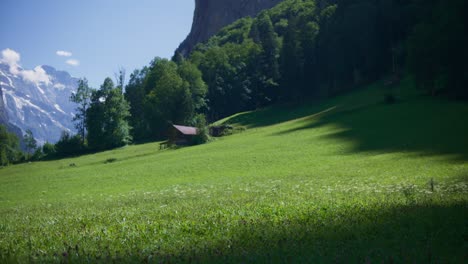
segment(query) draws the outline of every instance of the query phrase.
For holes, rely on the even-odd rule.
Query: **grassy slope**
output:
[[[77,258],[91,260],[178,261],[183,260],[208,261],[335,261],[339,262],[377,260],[404,262],[417,261],[464,262],[467,248],[468,136],[468,105],[417,96],[406,83],[395,91],[401,100],[397,105],[382,104],[384,91],[378,85],[319,104],[296,106],[282,106],[249,113],[242,113],[221,121],[248,127],[247,131],[202,146],[160,151],[157,143],[135,146],[72,159],[26,164],[0,169],[0,261]],[[428,185],[432,178],[435,182],[435,192]],[[118,159],[113,163],[104,163],[109,158]]]

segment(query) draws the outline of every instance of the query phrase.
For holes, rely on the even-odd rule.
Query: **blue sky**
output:
[[[86,77],[92,86],[97,88],[107,76],[114,78],[114,74],[121,67],[125,68],[128,76],[134,69],[144,67],[156,56],[170,58],[174,51],[189,33],[193,17],[194,5],[194,0],[34,0],[0,0],[0,51],[7,49],[15,50],[21,57],[20,65],[24,68],[31,69],[39,65],[49,65],[61,70],[66,70],[76,77]]]

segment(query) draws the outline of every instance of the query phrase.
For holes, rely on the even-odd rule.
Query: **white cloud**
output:
[[[38,84],[40,83],[44,83],[47,85],[51,84],[50,77],[41,66],[37,66],[32,70],[25,70],[21,72],[21,74],[24,80],[27,81]]]
[[[57,52],[56,50],[56,55],[63,57],[71,57],[73,55],[72,52],[62,50],[58,50]],[[73,59],[69,59],[64,62],[67,64],[73,66],[79,66],[80,64],[79,60]]]
[[[10,68],[10,72],[14,75],[18,75],[20,70],[19,69],[20,54],[15,51],[8,48],[1,52],[2,56],[2,57],[0,60],[2,62],[7,64]]]
[[[59,50],[55,53],[59,56],[67,57],[71,57],[72,55],[72,53],[68,51]]]
[[[66,63],[72,66],[79,66],[80,64],[80,62],[78,60],[74,59],[70,59],[66,61]]]
[[[13,50],[7,48],[1,52],[2,56],[0,60],[1,62],[6,63],[9,67],[10,73],[14,75],[21,76],[23,80],[37,84],[44,83],[48,85],[52,82],[50,77],[41,66],[37,66],[32,70],[25,70],[21,69],[19,62],[21,57],[19,53]]]
[[[2,62],[4,62],[8,64],[8,65],[17,64],[20,60],[20,54],[15,51],[8,48],[2,51]]]

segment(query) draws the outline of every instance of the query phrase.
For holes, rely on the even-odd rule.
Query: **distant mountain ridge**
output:
[[[60,137],[62,131],[74,132],[74,127],[72,121],[75,106],[69,99],[72,92],[76,91],[78,79],[73,77],[67,72],[63,71],[59,71],[52,67],[45,65],[36,67],[35,70],[39,69],[47,77],[46,80],[32,81],[21,74],[24,70],[20,67],[13,68],[9,65],[0,61],[0,93],[1,97],[0,108],[0,123],[6,124],[10,131],[20,135],[24,134],[27,129],[31,130],[34,136],[40,144],[47,142],[55,143]]]
[[[243,17],[252,16],[257,15],[260,11],[271,8],[284,0],[195,0],[195,8],[193,22],[191,31],[185,40],[180,45],[176,52],[178,52],[187,57],[196,45],[196,44],[204,42],[217,33],[222,28]]]

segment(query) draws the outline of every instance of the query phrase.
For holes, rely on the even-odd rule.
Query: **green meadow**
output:
[[[312,102],[296,105],[282,105],[251,112],[241,113],[217,122],[245,128],[243,132],[217,139],[205,145],[175,149],[159,150],[159,143],[128,146],[121,149],[57,161],[37,162],[0,168],[0,263],[31,262],[136,262],[159,263],[191,262],[248,263],[332,262],[347,263],[465,263],[467,258],[468,216],[468,104],[421,96],[407,80],[392,91],[398,99],[395,104],[384,104],[384,95],[387,91],[378,83],[361,90],[319,103]]]

